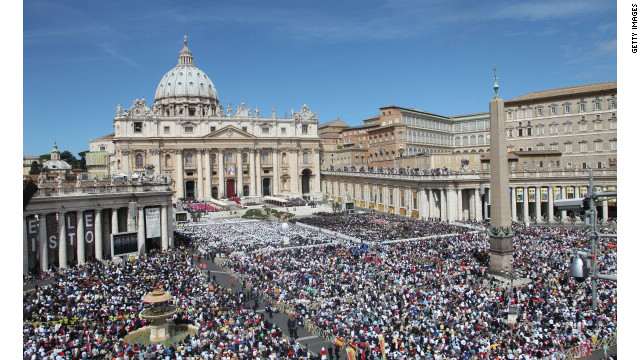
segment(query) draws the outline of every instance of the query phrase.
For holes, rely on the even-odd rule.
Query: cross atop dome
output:
[[[193,65],[193,57],[187,45],[187,37],[188,36],[184,35],[184,46],[179,55],[179,61],[178,65]]]

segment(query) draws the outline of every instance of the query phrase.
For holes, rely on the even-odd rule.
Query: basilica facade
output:
[[[216,199],[238,197],[248,198],[272,195],[312,199],[321,198],[320,175],[320,140],[317,133],[318,117],[304,104],[298,112],[293,110],[284,117],[276,117],[275,109],[267,116],[262,116],[258,108],[251,109],[243,103],[233,109],[230,104],[223,108],[211,79],[201,70],[194,65],[192,54],[185,39],[177,64],[163,76],[155,91],[155,103],[149,106],[144,99],[134,101],[128,110],[118,105],[114,119],[114,135],[107,138],[114,145],[109,162],[109,172],[114,176],[132,176],[152,169],[156,174],[170,177],[175,194],[174,201],[183,198],[211,198]]]

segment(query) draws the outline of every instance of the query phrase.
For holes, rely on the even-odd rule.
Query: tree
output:
[[[38,162],[34,160],[31,164],[30,167],[29,174],[32,175],[36,174],[40,174],[40,167],[38,166]]]

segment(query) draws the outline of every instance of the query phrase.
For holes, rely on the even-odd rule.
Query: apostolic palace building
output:
[[[478,220],[490,218],[489,175],[489,113],[442,115],[394,105],[383,106],[360,126],[350,126],[338,119],[319,126],[317,114],[304,105],[280,118],[273,109],[265,113],[245,105],[224,107],[210,77],[194,65],[194,58],[185,41],[176,66],[163,75],[157,86],[153,105],[136,99],[127,110],[118,104],[113,120],[114,132],[91,141],[86,157],[88,173],[68,182],[69,168],[63,171],[55,145],[51,155],[57,170],[40,176],[38,190],[24,211],[24,272],[53,265],[61,266],[119,255],[110,238],[113,234],[130,233],[121,243],[123,252],[138,253],[150,248],[173,247],[174,204],[186,198],[212,202],[235,197],[258,204],[265,196],[353,202],[356,207],[410,217],[448,221]],[[581,221],[554,207],[554,200],[584,197],[589,181],[589,170],[593,171],[596,190],[615,190],[617,179],[617,86],[614,82],[532,92],[504,102],[509,167],[511,220],[542,224]],[[616,217],[615,199],[597,204],[600,219]],[[25,158],[26,169],[36,158]],[[65,239],[64,246],[56,239]]]

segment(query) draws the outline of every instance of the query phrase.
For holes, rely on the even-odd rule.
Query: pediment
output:
[[[239,129],[231,125],[226,126],[220,129],[210,133],[204,136],[204,138],[229,139],[256,139],[257,137],[253,135]]]

